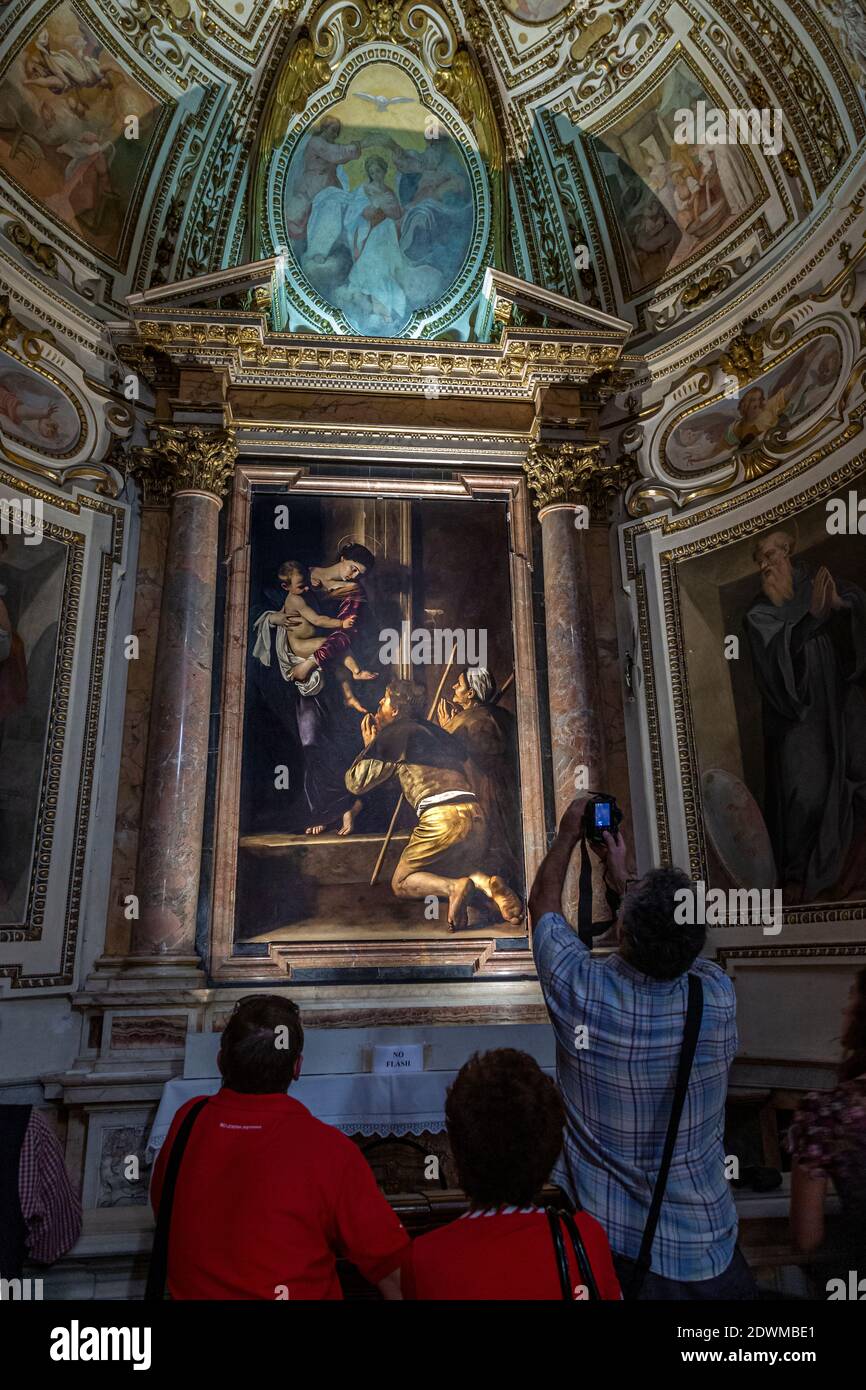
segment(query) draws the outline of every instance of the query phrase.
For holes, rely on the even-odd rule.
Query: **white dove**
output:
[[[355,94],[361,99],[366,100],[375,104],[379,113],[385,113],[388,107],[393,104],[411,103],[416,99],[409,96],[390,97],[379,95],[374,95],[359,91]]]

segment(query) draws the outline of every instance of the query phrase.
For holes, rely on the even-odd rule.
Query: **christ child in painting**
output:
[[[294,656],[300,658],[288,677],[298,683],[305,682],[315,670],[327,661],[341,657],[340,665],[356,680],[376,679],[376,673],[361,669],[348,647],[349,637],[319,636],[315,629],[332,629],[334,634],[351,632],[357,620],[355,612],[331,618],[311,608],[304,598],[309,589],[309,579],[306,567],[293,559],[282,564],[278,572],[279,581],[286,592],[286,599],[281,612],[289,621],[285,625],[289,646]],[[343,683],[348,705],[361,713],[367,713],[364,707],[352,693],[346,678],[338,671],[338,679]]]

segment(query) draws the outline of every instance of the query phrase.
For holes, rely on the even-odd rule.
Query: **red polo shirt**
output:
[[[364,1156],[349,1138],[313,1117],[304,1105],[285,1094],[242,1094],[223,1087],[197,1115],[180,1167],[171,1221],[168,1268],[168,1290],[174,1299],[266,1299],[313,1300],[342,1298],[335,1262],[339,1255],[351,1261],[370,1282],[377,1283],[400,1265],[408,1246],[408,1234],[380,1191]],[[167,1160],[178,1128],[194,1099],[178,1110],[154,1168],[151,1191],[154,1212],[158,1211]]]
[[[555,1249],[546,1214],[542,1208],[504,1208],[470,1212],[443,1227],[414,1240],[401,1272],[403,1299],[432,1300],[562,1300]],[[601,1225],[585,1211],[574,1214],[601,1300],[620,1300],[621,1293],[607,1239]],[[574,1292],[580,1278],[569,1237],[563,1232]]]

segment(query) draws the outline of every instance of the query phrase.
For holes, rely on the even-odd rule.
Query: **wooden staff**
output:
[[[402,789],[393,813],[389,827],[374,868],[370,882],[371,886],[375,885],[396,826],[397,818],[402,806],[404,798]],[[446,680],[453,665],[456,647],[452,646],[450,657],[445,667],[427,716],[428,721],[432,720],[434,715]]]
[[[515,673],[513,670],[501,687],[497,692],[489,703],[497,704],[513,683],[515,679]]]

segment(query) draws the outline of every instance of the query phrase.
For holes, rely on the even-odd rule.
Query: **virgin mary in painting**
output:
[[[317,835],[337,826],[341,835],[349,832],[354,799],[346,790],[344,772],[360,748],[357,720],[349,717],[352,711],[366,712],[353,692],[352,678],[373,678],[376,673],[362,670],[348,653],[364,637],[367,596],[362,580],[375,565],[375,558],[366,547],[349,541],[340,547],[337,561],[329,566],[311,566],[303,600],[305,606],[327,621],[328,636],[317,640],[317,650],[299,666],[292,648],[293,635],[300,627],[292,590],[299,588],[294,577],[302,567],[290,562],[281,567],[278,580],[284,601],[280,608],[273,606],[260,613],[253,626],[256,634],[252,655],[255,677],[267,707],[291,738],[298,741],[302,752],[304,793],[309,815],[306,834]],[[268,591],[267,598],[275,598],[280,590]]]

